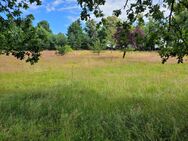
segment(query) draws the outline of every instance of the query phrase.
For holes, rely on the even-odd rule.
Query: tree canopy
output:
[[[88,49],[88,46],[97,47],[101,47],[105,48],[108,43],[116,46],[124,50],[130,45],[138,49],[145,49],[154,50],[156,45],[160,49],[159,53],[162,59],[162,63],[165,63],[169,57],[177,57],[178,63],[183,63],[184,56],[188,55],[188,14],[188,0],[182,0],[177,1],[173,0],[163,0],[159,2],[148,0],[135,0],[137,1],[126,0],[121,9],[114,9],[113,16],[105,18],[103,12],[99,7],[106,4],[106,0],[97,0],[93,1],[89,0],[77,0],[82,9],[80,16],[82,20],[87,20],[85,29],[83,30],[80,20],[75,21],[69,26],[67,36],[62,34],[54,35],[47,21],[42,21],[38,23],[37,27],[34,27],[32,22],[35,18],[31,15],[22,18],[22,10],[29,8],[30,4],[35,3],[40,6],[42,0],[2,0],[0,3],[0,52],[8,55],[11,54],[19,59],[24,59],[32,64],[39,60],[40,52],[43,49],[55,49],[57,45],[60,46],[65,46],[67,43],[75,49]],[[98,24],[91,20],[91,16],[92,12],[97,17],[102,17],[101,22]],[[117,18],[121,14],[123,10],[126,12],[126,20],[122,21]],[[169,15],[166,16],[165,11],[169,11]],[[147,18],[148,22],[145,24]]]
[[[160,45],[160,49],[161,49],[160,53],[162,60],[163,63],[167,61],[170,56],[175,57],[177,57],[178,63],[183,63],[183,57],[188,54],[187,33],[185,27],[187,20],[186,15],[188,8],[188,1],[186,0],[181,0],[177,1],[173,0],[167,0],[159,1],[157,4],[155,1],[155,3],[151,0],[139,0],[133,1],[129,0],[125,0],[125,2],[124,7],[123,5],[121,9],[114,9],[113,13],[116,17],[117,16],[121,15],[122,11],[122,10],[126,10],[127,15],[127,19],[123,24],[123,29],[121,34],[118,30],[120,36],[121,36],[125,35],[123,30],[126,30],[137,21],[140,22],[140,21],[144,21],[144,18],[151,18],[156,22],[158,23],[157,33],[161,33],[153,36],[161,36],[154,39],[156,43],[157,41]],[[78,2],[82,8],[81,17],[84,20],[88,20],[90,17],[90,15],[93,11],[93,14],[97,17],[103,17],[102,22],[104,21],[104,16],[103,12],[100,8],[101,5],[105,5],[106,1],[107,0],[99,0],[95,1],[85,0],[78,0]],[[165,16],[165,11],[169,11],[169,15]],[[122,43],[122,47],[126,45]],[[122,38],[115,38],[121,40],[120,43]],[[183,18],[179,18],[177,17],[182,17]],[[129,32],[131,31],[126,31]]]
[[[22,11],[23,9],[27,9],[29,8],[29,4],[35,3],[38,5],[42,4],[40,0],[3,0],[1,1],[0,2],[0,43],[1,41],[0,49],[1,53],[4,53],[8,55],[11,54],[21,60],[27,57],[26,61],[31,63],[32,64],[33,64],[39,60],[40,52],[40,40],[41,40],[36,33],[36,29],[33,27],[32,22],[35,18],[31,15],[29,15],[24,18],[21,17]]]
[[[82,44],[84,39],[84,36],[83,29],[82,29],[80,20],[77,20],[71,24],[68,28],[67,37],[68,35],[68,44],[72,45],[70,46],[73,47],[75,49],[80,49],[82,48]]]
[[[52,33],[52,29],[51,31],[50,26],[48,22],[49,21],[44,20],[42,21],[41,21],[36,25],[39,27],[40,27],[44,28],[47,32]]]

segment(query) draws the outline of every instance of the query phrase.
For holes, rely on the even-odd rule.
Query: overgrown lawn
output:
[[[100,56],[96,55],[91,52],[81,51],[83,52],[73,52],[64,56],[58,56],[51,52],[44,52],[42,57],[39,63],[33,66],[17,60],[11,57],[0,56],[0,140],[5,141],[38,141],[101,141],[117,141],[138,140],[149,141],[159,140],[184,141],[188,140],[188,65],[187,61],[183,64],[176,64],[172,58],[169,63],[162,65],[159,57],[157,53],[141,52],[129,52],[123,61],[121,52],[103,52]]]

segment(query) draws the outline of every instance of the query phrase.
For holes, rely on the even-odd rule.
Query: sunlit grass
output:
[[[39,63],[33,66],[30,65],[10,57],[0,56],[0,140],[60,140],[64,141],[73,140],[94,140],[98,141],[131,140],[188,140],[188,84],[188,63],[178,65],[172,58],[168,64],[162,65],[160,61],[160,57],[155,52],[151,53],[147,52],[129,52],[123,61],[121,52],[102,52],[100,56],[87,51],[80,51],[74,52],[64,56],[58,56],[51,52],[45,52],[42,57]]]

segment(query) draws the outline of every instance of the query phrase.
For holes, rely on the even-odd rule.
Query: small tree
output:
[[[96,42],[95,40],[93,47],[92,45],[92,49],[94,53],[98,53],[99,56],[102,49],[103,51],[103,46],[98,38],[97,40],[96,38]]]
[[[68,53],[73,51],[71,47],[72,46],[66,45],[64,46],[58,46],[56,47],[57,51],[58,54],[63,55],[67,54]]]
[[[116,32],[114,36],[116,42],[116,46],[117,48],[122,50],[123,52],[123,58],[125,58],[126,52],[126,48],[127,50],[129,42],[128,38],[130,35],[129,36],[131,28],[130,25],[125,22],[122,23],[118,23],[117,31]]]
[[[130,46],[134,48],[135,49],[139,49],[143,48],[144,36],[144,31],[139,28],[138,26],[134,29],[132,30],[131,26],[129,26],[131,25],[125,22],[122,23],[119,23],[117,29],[116,33],[115,33],[114,37],[116,41],[116,45],[118,46],[115,46],[123,51],[123,58],[125,58],[126,52],[128,48],[129,50]]]
[[[144,32],[141,28],[137,26],[134,30],[129,32],[128,39],[129,44],[134,48],[140,50],[142,50],[144,46],[144,36],[145,36]]]
[[[65,46],[67,43],[67,37],[62,33],[58,33],[57,35],[53,35],[55,36],[56,44],[58,46]]]

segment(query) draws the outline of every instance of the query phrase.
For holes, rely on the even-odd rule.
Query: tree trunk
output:
[[[98,51],[98,57],[100,55],[100,51]]]
[[[125,50],[123,54],[123,60],[125,58],[126,52]]]

